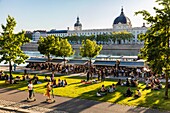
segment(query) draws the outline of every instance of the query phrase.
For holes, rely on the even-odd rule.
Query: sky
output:
[[[123,6],[125,16],[127,16],[131,21],[133,27],[138,27],[142,26],[143,22],[142,16],[138,15],[136,16],[135,17],[134,12],[142,10],[146,10],[150,12],[150,13],[154,15],[154,11],[153,8],[154,6],[158,7],[157,3],[153,0],[0,0],[0,24],[6,24],[6,19],[8,15],[14,17],[17,23],[15,30],[15,32],[18,32],[22,30],[28,31],[41,30],[46,30],[48,31],[52,29],[62,30],[66,30],[68,26],[72,31],[74,28],[74,24],[76,21],[77,16],[79,16],[81,24],[82,24],[82,29],[93,29],[112,28],[112,25],[115,18],[119,16],[121,11],[121,7]],[[1,26],[0,28],[0,32],[2,32]]]

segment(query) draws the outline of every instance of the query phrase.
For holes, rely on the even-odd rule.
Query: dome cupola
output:
[[[77,30],[82,30],[82,25],[79,20],[79,17],[77,17],[77,20],[75,24],[74,25],[74,29]]]
[[[127,26],[131,27],[132,26],[131,23],[130,19],[127,17],[125,15],[123,11],[123,7],[121,8],[121,12],[120,16],[119,16],[114,20],[113,25],[113,26],[117,24],[129,25]]]

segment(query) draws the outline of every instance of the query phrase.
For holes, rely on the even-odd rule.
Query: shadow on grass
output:
[[[62,103],[60,103],[51,107],[53,110],[60,110],[73,113],[77,112],[78,113],[87,109],[95,105],[100,104],[100,102],[91,100],[84,100],[87,99],[91,99],[93,98],[94,100],[98,100],[96,99],[101,97],[96,97],[96,90],[98,89],[94,89],[94,90],[87,92],[86,92],[82,94],[76,98],[70,98],[69,100]],[[46,112],[49,113],[51,112]]]
[[[75,98],[70,99],[72,98],[69,99],[69,100],[62,103],[60,103],[51,107],[52,109],[56,110],[60,110],[69,112],[74,113],[76,111],[78,113],[88,109],[88,108],[92,108],[90,107],[97,105],[102,103],[100,102],[104,102],[108,101],[114,97],[115,97],[115,92],[111,93],[109,93],[105,96],[101,97],[97,97],[96,94],[99,89],[100,88],[96,88],[96,89],[83,93],[77,97]],[[122,96],[121,96],[114,102],[118,102],[123,100],[124,99],[126,98]],[[98,110],[99,113],[99,111],[101,112],[105,112],[103,111]],[[94,108],[94,113],[96,109],[97,111],[97,107],[95,110]],[[114,105],[113,103],[112,106]],[[103,108],[102,110],[104,110]]]
[[[145,100],[144,101],[139,99],[138,104],[139,102],[138,107],[134,108],[135,109],[130,109],[129,112],[138,111],[138,112],[149,113],[170,113],[170,109],[169,107],[170,103],[170,99],[166,99],[165,101],[164,96],[164,89],[160,89],[162,90],[151,90],[151,92],[147,93],[145,97]],[[147,109],[145,108],[143,109],[139,107],[148,107],[153,109]],[[169,112],[166,111],[169,110]],[[142,111],[145,110],[144,112]],[[169,92],[170,94],[170,91]]]

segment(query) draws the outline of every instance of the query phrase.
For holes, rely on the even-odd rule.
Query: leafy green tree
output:
[[[118,41],[123,40],[125,44],[125,40],[130,40],[134,37],[132,33],[125,31],[121,31],[119,32],[112,32],[111,37],[112,41],[116,42],[114,41],[118,40],[120,40]]]
[[[39,41],[36,43],[40,44],[38,46],[38,51],[42,54],[46,56],[47,56],[49,62],[50,58],[50,56],[53,49],[55,45],[55,36],[51,35],[50,36],[44,37],[40,37]]]
[[[25,37],[28,37],[31,41],[32,39],[32,33],[25,33]]]
[[[9,63],[10,79],[10,83],[12,83],[12,62],[18,64],[24,63],[25,61],[28,57],[29,56],[25,55],[21,49],[21,46],[24,44],[29,42],[30,41],[29,38],[25,37],[25,33],[26,32],[22,31],[16,34],[14,33],[14,29],[16,25],[16,22],[14,18],[10,16],[7,16],[9,17],[5,20],[7,21],[6,25],[2,25],[2,28],[3,32],[1,33],[0,40],[0,46],[1,50],[0,51],[0,55],[2,55],[1,59],[0,57],[0,62],[5,61],[5,63]]]
[[[95,41],[92,41],[88,39],[84,40],[86,41],[83,40],[82,45],[82,47],[80,47],[80,55],[83,57],[88,57],[90,61],[90,73],[91,71],[91,62],[92,58],[96,57],[98,54],[99,56],[99,54],[102,49],[102,45],[97,45]]]
[[[146,59],[149,64],[150,68],[151,66],[152,71],[157,72],[157,73],[160,72],[164,71],[165,73],[166,79],[165,94],[165,98],[168,98],[168,80],[170,69],[170,50],[169,46],[170,34],[170,1],[168,0],[156,0],[157,3],[161,6],[163,7],[159,8],[154,7],[153,9],[155,10],[156,14],[157,15],[153,16],[148,12],[145,10],[136,12],[136,14],[141,14],[143,15],[143,19],[147,21],[148,24],[151,24],[151,26],[148,31],[144,34],[143,34],[138,37],[142,40],[144,40],[144,46],[141,50],[141,56]]]
[[[64,59],[64,68],[65,66],[65,57],[68,57],[74,55],[75,51],[73,49],[71,45],[68,41],[67,39],[57,38],[56,37],[55,46],[52,51],[53,51],[52,54],[53,55],[57,56],[58,57],[63,57]]]

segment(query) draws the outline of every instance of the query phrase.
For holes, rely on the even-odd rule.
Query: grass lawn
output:
[[[112,84],[115,83],[116,85],[117,81],[111,80],[107,80],[104,82],[102,82],[94,84],[83,84],[79,82],[84,79],[86,78],[75,76],[57,76],[56,74],[55,78],[58,80],[59,77],[62,80],[66,79],[68,83],[69,84],[65,87],[54,88],[54,95],[69,97],[74,98],[80,98],[94,100],[106,102],[109,102],[121,104],[133,106],[141,106],[153,108],[161,109],[170,111],[170,106],[169,108],[170,103],[170,99],[166,100],[164,98],[164,89],[158,90],[160,91],[147,90],[143,89],[145,88],[145,84],[140,82],[138,87],[142,92],[142,97],[136,99],[133,97],[124,97],[123,94],[127,89],[127,87],[123,86],[117,86],[117,90],[113,93],[110,93],[103,97],[97,97],[96,94],[97,90],[100,89],[103,84],[107,87]],[[0,88],[4,87],[17,89],[19,90],[23,90],[27,91],[27,81],[20,81],[19,84],[4,84],[4,81],[0,81]],[[47,83],[48,82],[43,82],[44,76],[42,75],[40,75],[38,76],[42,84],[40,84],[34,85],[34,91],[40,93],[45,93],[46,89],[45,86]],[[23,74],[13,74],[13,76],[20,76]],[[134,92],[137,88],[134,87],[131,88]],[[169,93],[170,95],[170,90]]]

